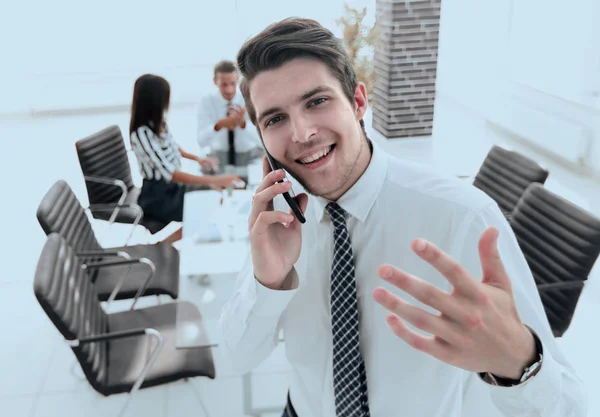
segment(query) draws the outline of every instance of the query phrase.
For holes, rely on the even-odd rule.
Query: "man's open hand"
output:
[[[497,247],[498,231],[494,228],[487,228],[482,235],[479,244],[479,252],[482,268],[483,278],[480,283],[457,262],[434,245],[421,239],[414,240],[411,247],[415,253],[439,271],[453,285],[453,292],[447,293],[420,279],[390,265],[382,265],[378,272],[382,278],[422,303],[436,309],[440,314],[433,314],[407,302],[382,288],[376,288],[373,293],[374,299],[393,314],[388,315],[387,321],[393,332],[411,346],[449,364],[474,372],[488,372],[503,378],[518,379],[526,366],[535,355],[535,344],[533,336],[521,321],[514,301],[511,282],[507,275]],[[403,320],[432,335],[427,337],[410,330]]]

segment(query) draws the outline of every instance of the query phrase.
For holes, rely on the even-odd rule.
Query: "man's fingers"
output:
[[[450,345],[442,339],[436,336],[430,337],[423,336],[409,329],[398,316],[391,314],[387,316],[387,323],[395,334],[397,336],[409,345],[415,349],[428,354],[446,363],[454,364],[458,349]]]
[[[272,184],[266,188],[257,191],[253,198],[252,207],[249,219],[250,229],[261,212],[273,210],[273,199],[278,195],[283,193],[291,188],[291,184],[288,180],[284,182],[279,182]]]
[[[285,180],[285,172],[281,169],[273,171],[267,171],[264,175],[263,179],[256,189],[257,194],[258,193],[268,188],[275,183],[280,181]],[[263,171],[264,173],[264,166]]]
[[[253,201],[253,205],[258,208],[262,209],[266,208],[269,203],[278,195],[289,190],[291,187],[291,183],[288,181],[275,183],[261,191],[257,192],[254,196]]]
[[[269,163],[267,156],[263,156],[263,178],[264,178],[272,171],[273,171]]]
[[[270,187],[277,182],[282,181],[285,177],[285,172],[282,170],[278,170],[274,171],[269,171],[264,177],[262,181],[258,186],[256,190],[257,194]],[[283,181],[286,182],[288,181]]]
[[[272,171],[265,156],[263,163],[263,171],[264,177],[262,182],[257,188],[253,198],[252,209],[249,218],[249,227],[252,228],[254,223],[260,212],[273,209],[272,201],[276,195],[288,190],[291,185],[288,180],[281,183],[279,181],[283,180],[285,176],[285,172],[281,170]],[[270,189],[271,191],[264,193],[265,191]]]
[[[288,227],[294,220],[294,216],[280,211],[261,211],[258,216],[256,220],[251,228],[251,231],[257,234],[264,233],[269,227],[271,225],[275,223],[279,223],[286,227]]]
[[[429,306],[455,321],[462,321],[466,318],[463,309],[451,295],[441,290],[433,285],[390,265],[383,265],[377,270],[381,278],[413,297],[422,303]]]
[[[473,279],[467,271],[455,260],[436,246],[422,239],[416,239],[411,245],[414,252],[440,272],[452,285],[457,291],[469,297],[478,298],[480,294],[479,283]]]
[[[491,285],[501,288],[512,293],[512,286],[499,252],[498,245],[499,231],[493,227],[488,227],[483,233],[480,239],[478,247],[483,276],[482,282]]]
[[[434,336],[437,336],[451,344],[459,346],[465,344],[465,338],[462,330],[456,323],[452,322],[443,316],[435,315],[405,301],[383,288],[376,288],[373,292],[373,299],[392,313],[405,320],[417,328],[422,330]]]

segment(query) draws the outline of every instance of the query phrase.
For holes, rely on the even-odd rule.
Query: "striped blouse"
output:
[[[181,167],[181,156],[178,145],[169,132],[161,133],[161,135],[157,135],[147,126],[141,126],[135,131],[131,133],[130,137],[132,149],[136,156],[141,174],[144,179],[171,181],[173,173]]]

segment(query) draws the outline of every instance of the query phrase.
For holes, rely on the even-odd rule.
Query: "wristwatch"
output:
[[[486,381],[492,384],[492,385],[508,387],[515,386],[522,384],[534,376],[542,365],[543,359],[543,350],[541,342],[538,336],[530,329],[535,341],[536,351],[535,359],[525,367],[522,376],[518,379],[512,379],[499,377],[489,373],[480,373],[480,376]]]

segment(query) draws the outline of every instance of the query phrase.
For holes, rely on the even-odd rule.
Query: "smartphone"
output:
[[[283,196],[289,206],[297,219],[300,223],[304,224],[306,220],[295,198],[296,197],[291,187],[288,192],[284,192]],[[280,169],[282,169],[282,167],[269,153],[266,149],[266,147],[264,147],[267,158],[270,166],[273,171]],[[278,182],[284,182],[283,180]],[[287,172],[285,175],[287,176]]]

